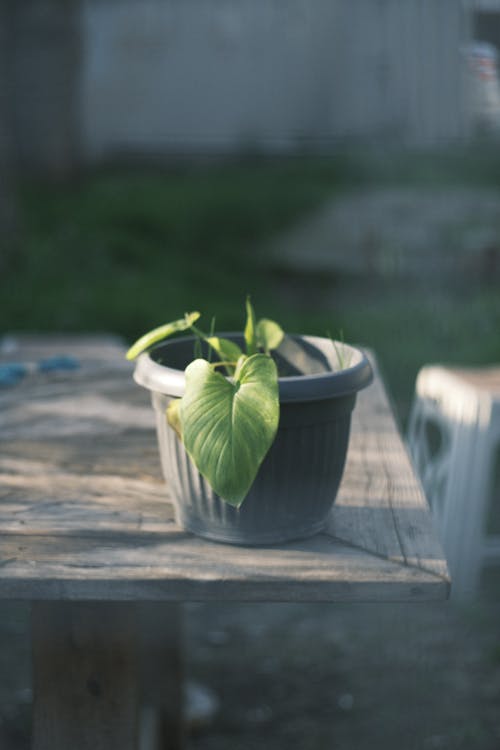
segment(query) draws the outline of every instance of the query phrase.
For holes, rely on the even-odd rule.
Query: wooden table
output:
[[[37,362],[50,355],[73,355],[81,365],[74,371],[49,373],[31,372],[16,385],[0,389],[0,598],[32,601],[34,685],[34,750],[136,750],[141,702],[156,706],[158,747],[178,748],[182,743],[179,603],[192,601],[413,602],[446,599],[450,588],[445,559],[433,532],[429,511],[398,433],[380,377],[358,398],[344,480],[325,532],[309,540],[256,549],[226,546],[199,539],[177,528],[161,474],[148,395],[133,383],[122,344],[111,337],[5,337],[0,348],[0,361]]]

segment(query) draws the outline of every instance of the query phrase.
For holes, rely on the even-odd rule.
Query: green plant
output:
[[[133,359],[164,339],[179,332],[191,331],[195,336],[195,357],[185,370],[186,379],[185,394],[181,399],[173,399],[167,409],[167,421],[174,428],[200,473],[206,478],[215,492],[229,504],[239,507],[250,489],[258,470],[276,435],[279,418],[278,371],[270,352],[281,344],[284,333],[278,324],[268,319],[257,320],[250,299],[246,300],[246,324],[244,330],[245,352],[234,341],[214,335],[213,323],[209,334],[204,333],[196,324],[200,316],[198,312],[187,313],[183,318],[156,328],[138,339],[127,352],[127,359]],[[201,357],[201,342],[208,344],[208,359]],[[211,362],[211,353],[217,354],[218,360]]]

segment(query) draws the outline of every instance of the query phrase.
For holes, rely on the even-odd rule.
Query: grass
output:
[[[333,195],[357,186],[400,184],[422,186],[471,185],[500,188],[500,155],[483,148],[435,154],[404,155],[378,152],[324,159],[309,158],[154,170],[107,169],[83,175],[71,185],[23,184],[19,197],[19,246],[3,254],[0,287],[3,330],[114,331],[130,341],[150,328],[195,308],[206,313],[205,325],[215,313],[219,330],[241,327],[244,317],[244,297],[250,291],[258,314],[278,319],[287,330],[336,335],[342,330],[347,341],[360,341],[376,349],[402,418],[406,417],[417,371],[425,362],[443,361],[481,364],[500,360],[500,298],[493,282],[482,286],[465,283],[455,288],[433,290],[418,284],[406,286],[371,279],[319,274],[301,274],[299,278],[269,266],[261,249],[269,238],[288,228]]]
[[[255,249],[258,243],[283,229],[335,190],[339,182],[336,165],[304,165],[283,163],[188,170],[181,172],[107,172],[90,175],[69,186],[26,185],[20,193],[22,234],[19,252],[12,255],[0,288],[6,328],[79,330],[86,329],[113,330],[129,338],[154,325],[176,317],[185,310],[199,308],[219,315],[219,324],[230,327],[239,324],[242,301],[249,290],[264,300],[273,296]]]
[[[376,351],[402,423],[406,423],[418,371],[424,364],[435,363],[485,365],[500,361],[500,300],[497,287],[465,286],[430,290],[422,284],[410,284],[390,288],[381,285],[376,301],[356,305],[354,296],[343,304],[339,303],[338,321],[349,334],[349,339],[366,343]],[[363,300],[361,291],[357,298]]]

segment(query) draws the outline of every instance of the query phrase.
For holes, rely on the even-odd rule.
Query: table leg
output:
[[[152,750],[181,750],[185,743],[183,713],[183,649],[182,636],[183,630],[182,613],[182,605],[177,603],[155,602],[140,604],[142,641],[141,645],[142,663],[142,673],[141,678],[143,689],[142,699],[148,726],[148,740],[143,744]]]
[[[138,691],[137,682],[136,611],[134,605],[119,603],[66,602],[62,603],[36,602],[32,610],[33,676],[34,689],[33,728],[33,750],[136,750],[138,734]]]

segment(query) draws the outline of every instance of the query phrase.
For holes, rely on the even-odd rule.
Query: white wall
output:
[[[466,126],[463,110],[459,54],[466,29],[460,2],[452,0],[231,0],[83,0],[82,12],[84,51],[81,104],[84,152],[91,160],[115,151],[222,152],[238,149],[290,150],[305,144],[326,147],[339,138],[368,138],[379,135],[412,143],[431,142],[462,135]]]
[[[458,0],[341,0],[338,25],[342,30],[337,48],[334,88],[335,95],[332,99],[331,131],[336,134],[365,136],[384,132],[388,138],[399,138],[410,144],[430,144],[463,136],[468,127],[464,106],[463,72],[461,50],[468,33],[467,18]]]

